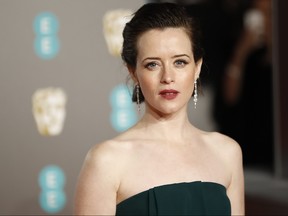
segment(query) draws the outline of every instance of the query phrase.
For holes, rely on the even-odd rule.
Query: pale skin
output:
[[[80,176],[75,198],[75,215],[115,215],[117,204],[126,199],[140,192],[145,191],[156,186],[174,183],[199,181],[216,182],[226,187],[232,210],[232,215],[244,215],[244,186],[241,149],[237,143],[230,138],[218,133],[205,132],[194,127],[189,121],[187,113],[188,104],[194,88],[193,83],[199,76],[202,60],[195,62],[189,37],[182,28],[165,28],[164,30],[154,29],[146,32],[139,37],[137,43],[138,52],[136,68],[128,68],[135,82],[140,84],[145,98],[145,113],[140,121],[132,128],[115,138],[96,145],[89,152],[85,160]],[[173,89],[179,92],[174,99],[168,100],[158,93],[165,89]]]

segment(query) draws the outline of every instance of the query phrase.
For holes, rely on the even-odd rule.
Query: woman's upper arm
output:
[[[81,171],[79,177],[75,197],[74,214],[79,215],[111,215],[115,214],[116,208],[116,201],[117,191],[119,184],[115,162],[115,158],[108,148],[103,146],[97,146],[89,151],[86,157]]]
[[[242,152],[240,147],[237,142],[233,147],[230,158],[230,159],[234,160],[229,164],[231,164],[231,168],[232,172],[231,181],[227,191],[227,194],[230,200],[231,204],[231,214],[234,215],[245,215],[245,211],[244,190],[244,181],[242,157]]]

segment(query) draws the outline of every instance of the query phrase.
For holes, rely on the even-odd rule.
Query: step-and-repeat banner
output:
[[[76,1],[64,0],[27,0],[23,1],[13,0],[0,0],[0,96],[1,100],[0,117],[0,168],[1,172],[0,197],[0,214],[26,214],[30,215],[43,214],[72,214],[76,182],[85,156],[88,150],[94,145],[112,137],[134,125],[139,118],[136,106],[131,101],[131,83],[126,82],[128,73],[124,66],[120,57],[122,38],[122,29],[135,10],[143,4],[144,0],[101,1],[93,0]]]

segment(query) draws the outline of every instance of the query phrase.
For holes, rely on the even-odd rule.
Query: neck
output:
[[[159,139],[163,140],[176,141],[178,142],[182,140],[187,139],[190,134],[191,128],[195,128],[191,124],[188,118],[187,111],[186,107],[176,113],[168,114],[159,113],[155,112],[147,107],[146,108],[145,113],[142,118],[137,125],[138,128],[144,129],[144,132],[146,135],[149,134],[149,138],[154,139]]]

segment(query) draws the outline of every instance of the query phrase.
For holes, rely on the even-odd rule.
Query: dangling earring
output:
[[[140,104],[140,98],[139,93],[140,95],[139,90],[140,87],[138,83],[136,86],[136,100],[138,101],[136,101],[138,109],[138,113],[140,113],[141,109]]]
[[[197,80],[195,80],[194,85],[194,94],[193,98],[194,96],[193,102],[194,100],[194,107],[196,110],[196,107],[198,99],[197,96],[198,98],[197,89]]]

